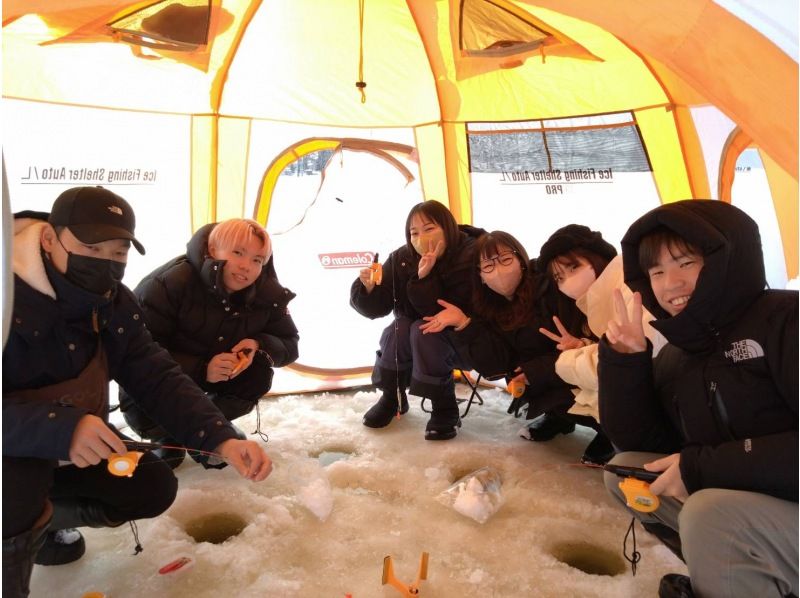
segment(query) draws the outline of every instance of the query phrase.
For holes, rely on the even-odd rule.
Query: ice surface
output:
[[[495,388],[481,390],[485,405],[473,405],[456,439],[439,443],[423,440],[426,418],[414,396],[410,412],[379,431],[362,426],[362,415],[379,397],[375,392],[360,391],[269,397],[261,402],[262,428],[270,434],[267,450],[276,465],[273,474],[261,484],[242,480],[232,469],[206,470],[188,460],[176,470],[181,485],[174,505],[159,518],[137,522],[144,551],[136,557],[130,527],[82,530],[87,542],[86,556],[71,565],[34,568],[31,597],[79,598],[90,590],[105,592],[108,598],[169,597],[321,597],[386,598],[400,595],[390,586],[381,586],[383,557],[392,555],[396,577],[407,584],[415,580],[422,551],[429,552],[428,579],[420,584],[420,596],[443,598],[472,596],[609,597],[656,596],[660,577],[669,572],[687,573],[684,565],[639,526],[636,545],[643,557],[633,578],[620,550],[630,518],[605,492],[600,471],[577,464],[593,432],[585,427],[546,443],[526,442],[516,434],[523,422],[505,413],[510,395]],[[437,497],[457,480],[485,466],[495,469],[502,478],[502,506],[482,524],[437,501]],[[185,528],[202,517],[235,516],[247,524],[239,534],[222,543],[195,542]],[[571,547],[610,563],[615,575],[590,574],[567,564]],[[178,574],[159,575],[157,570],[183,554],[193,558],[193,567]],[[256,429],[254,412],[236,422],[247,433]],[[469,390],[459,385],[459,395]]]

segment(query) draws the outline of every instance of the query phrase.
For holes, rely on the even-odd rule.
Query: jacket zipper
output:
[[[708,406],[711,411],[719,433],[731,440],[737,439],[731,428],[726,408],[720,391],[716,382],[711,381],[709,388],[708,402]]]

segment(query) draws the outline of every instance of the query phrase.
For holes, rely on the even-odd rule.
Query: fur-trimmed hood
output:
[[[12,255],[12,268],[15,275],[37,291],[56,300],[56,292],[47,275],[43,261],[40,240],[43,229],[48,226],[46,213],[32,212],[28,211],[17,214],[14,219],[14,231]]]

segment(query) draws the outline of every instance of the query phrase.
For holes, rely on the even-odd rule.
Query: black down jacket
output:
[[[472,312],[472,287],[473,271],[477,264],[475,256],[476,240],[486,231],[469,225],[459,225],[460,234],[459,243],[453,247],[447,247],[443,256],[439,258],[430,273],[422,281],[418,278],[416,270],[412,275],[407,287],[409,301],[416,311],[423,316],[433,316],[443,308],[437,303],[437,299],[443,299],[459,307],[467,313]]]
[[[274,257],[267,262],[255,284],[229,295],[222,284],[222,269],[225,261],[214,260],[207,255],[208,236],[216,223],[211,223],[199,229],[187,244],[187,253],[171,260],[143,278],[134,291],[142,307],[147,325],[153,336],[178,362],[186,373],[201,385],[205,384],[208,361],[215,355],[230,351],[241,339],[252,338],[258,341],[260,349],[266,352],[274,366],[281,367],[297,360],[299,336],[286,304],[296,295],[279,284],[274,267]]]
[[[682,479],[689,493],[708,487],[754,491],[797,501],[798,489],[798,295],[797,291],[767,290],[758,225],[743,212],[725,203],[707,200],[689,200],[660,206],[632,224],[622,241],[625,283],[642,294],[643,305],[658,318],[651,324],[670,341],[651,363],[652,346],[642,353],[624,354],[615,352],[603,337],[599,351],[599,399],[601,422],[609,438],[619,449],[679,454]],[[639,240],[660,225],[672,230],[703,251],[704,263],[689,303],[678,315],[669,318],[657,302],[646,274],[638,264]]]
[[[374,287],[372,292],[368,293],[358,277],[352,284],[350,292],[350,305],[360,314],[371,319],[376,319],[387,315],[393,311],[396,317],[407,317],[415,321],[420,317],[409,301],[406,290],[408,283],[412,276],[416,274],[418,268],[419,256],[416,252],[403,245],[391,253],[382,266],[383,270],[382,284]]]
[[[418,265],[420,257],[415,251],[404,245],[393,251],[383,265],[383,282],[368,294],[358,278],[352,283],[350,293],[350,304],[361,315],[374,319],[387,315],[393,311],[396,317],[404,316],[413,320],[420,319],[422,315],[433,315],[442,309],[435,301],[440,298],[450,301],[467,310],[471,303],[471,269],[475,264],[474,255],[475,239],[486,231],[469,225],[459,225],[460,235],[458,245],[447,249],[428,276],[421,281],[417,278]]]

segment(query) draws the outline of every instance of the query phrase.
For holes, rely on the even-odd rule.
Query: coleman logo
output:
[[[367,267],[373,262],[374,253],[369,251],[363,251],[359,252],[326,253],[318,254],[321,266],[326,269],[353,268],[362,268]]]
[[[753,359],[764,356],[763,348],[755,341],[751,339],[746,339],[739,341],[733,342],[730,350],[724,352],[725,357],[733,360],[734,363],[745,360]]]
[[[107,209],[111,212],[119,215],[123,215],[122,209],[117,206],[107,206]]]

